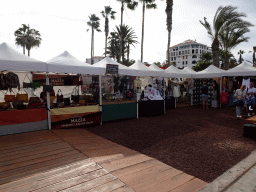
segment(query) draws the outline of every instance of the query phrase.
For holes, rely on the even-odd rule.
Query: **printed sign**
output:
[[[106,66],[106,74],[114,75],[118,75],[118,65],[108,64]]]

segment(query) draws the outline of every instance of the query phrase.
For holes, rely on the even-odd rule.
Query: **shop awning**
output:
[[[181,78],[181,70],[172,65],[171,66],[166,69],[165,68],[164,75],[165,77],[174,78]]]
[[[191,78],[192,76],[192,74],[196,74],[196,72],[192,69],[188,67],[185,67],[185,68],[181,70],[181,76],[179,77],[184,78]]]
[[[138,75],[139,76],[143,77],[150,76],[157,76],[155,71],[144,65],[141,61],[137,60],[134,64],[129,67],[130,68],[134,70],[136,70],[136,71]]]
[[[101,67],[96,67],[94,66],[79,60],[66,51],[61,54],[53,58],[47,62],[48,64],[48,68],[49,72],[62,73],[85,74],[100,75],[103,71],[104,69]]]
[[[203,70],[204,71],[197,72],[194,74],[192,74],[192,78],[210,78],[221,77],[223,72],[224,72],[223,70],[218,68],[213,65],[210,65],[210,66]]]
[[[21,71],[40,72],[47,72],[47,63],[40,61],[37,60],[27,56],[19,52],[12,48],[7,44],[6,43],[2,43],[0,46],[0,69],[1,71],[5,70],[12,71]]]
[[[156,75],[159,76],[163,77],[164,75],[164,70],[155,65],[156,64],[152,64],[147,68],[153,69],[151,70],[155,71]]]
[[[256,68],[249,64],[245,62],[243,62],[243,63],[233,68],[228,70],[221,73],[222,76],[256,76]]]

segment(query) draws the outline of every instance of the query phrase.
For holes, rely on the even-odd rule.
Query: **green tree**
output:
[[[245,52],[243,50],[239,50],[239,52],[237,53],[239,56],[239,64],[241,64],[243,60],[242,56]]]
[[[115,16],[116,12],[111,10],[113,9],[109,6],[105,6],[104,9],[105,7],[104,11],[101,11],[101,13],[103,17],[104,19],[105,17],[105,58],[106,56],[107,42],[109,31],[109,17],[114,20],[115,18]]]
[[[159,67],[161,66],[161,63],[159,62],[154,62],[152,63]]]
[[[23,53],[25,56],[26,43],[27,29],[28,31],[29,25],[27,26],[26,24],[22,24],[22,27],[21,27],[14,32],[15,38],[15,44],[19,46],[23,47]]]
[[[128,9],[132,10],[136,10],[134,9],[138,6],[138,2],[134,0],[116,0],[119,1],[121,4],[121,25],[120,25],[122,28],[123,24],[123,13],[125,5],[126,5]],[[122,45],[123,40],[122,40],[123,38],[123,34],[121,30],[120,37],[120,55],[119,53],[120,57],[121,57],[122,57],[122,61],[121,63],[122,63],[124,59],[123,44]],[[121,62],[121,58],[120,59]]]
[[[87,25],[91,27],[92,34],[91,37],[91,64],[94,64],[94,30],[98,31],[96,32],[101,32],[100,28],[99,30],[100,25],[99,20],[101,19],[94,14],[91,14],[89,17],[89,22],[88,20]]]
[[[14,34],[16,38],[15,39],[15,44],[16,44],[23,47],[23,54],[25,54],[25,49],[29,50],[28,51],[28,56],[30,56],[30,50],[34,47],[39,47],[41,43],[42,39],[41,40],[41,35],[38,30],[32,29],[31,29],[29,25],[22,24],[22,27],[15,31]]]
[[[242,20],[242,18],[247,16],[243,13],[239,13],[236,11],[237,7],[229,6],[220,6],[217,10],[214,17],[213,22],[213,27],[211,27],[205,16],[203,21],[199,20],[201,24],[206,28],[207,32],[213,40],[212,47],[213,60],[213,64],[218,67],[219,65],[219,48],[220,42],[222,47],[225,50],[227,55],[230,50],[230,49],[234,48],[234,46],[238,45],[240,41],[237,37],[237,33],[243,33],[243,35],[245,30],[246,32],[248,27],[249,23]],[[242,31],[238,30],[241,29],[240,26],[247,27],[244,31]],[[227,63],[225,63],[224,68],[226,69],[228,68]],[[225,41],[225,38],[229,38],[227,39]]]
[[[143,52],[144,36],[144,23],[145,15],[145,11],[146,7],[148,9],[156,9],[157,7],[157,6],[154,2],[156,1],[154,0],[140,0],[140,1],[142,4],[142,14],[143,12],[142,17],[142,31],[141,46],[141,62],[143,62]]]
[[[167,17],[167,23],[168,37],[167,52],[168,65],[170,65],[170,49],[169,51],[170,47],[171,38],[172,22],[172,17],[173,7],[172,9],[173,5],[173,0],[166,0],[166,10],[165,10]]]
[[[107,38],[109,39],[107,49],[107,55],[108,53],[110,57],[114,59],[118,62],[120,62],[120,54],[119,56],[120,52],[120,41],[119,37],[120,37],[118,33],[114,32],[111,32],[109,37]]]
[[[191,68],[195,71],[201,71],[205,69],[211,65],[212,63],[212,54],[208,52],[207,53],[203,53],[200,55],[200,59],[197,64],[198,65],[193,66],[193,68]]]

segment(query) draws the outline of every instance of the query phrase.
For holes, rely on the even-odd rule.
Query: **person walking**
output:
[[[204,82],[202,88],[201,87],[202,95],[203,105],[203,109],[208,109],[208,87],[206,82]]]
[[[238,119],[241,119],[242,117],[241,112],[242,114],[242,110],[244,106],[244,101],[247,94],[246,93],[246,85],[242,85],[240,89],[237,89],[234,95],[236,108],[236,114]]]
[[[249,107],[250,105],[253,109],[253,111],[252,115],[255,115],[255,102],[256,88],[254,88],[254,83],[252,82],[251,81],[250,85],[251,86],[246,89],[247,95],[245,99],[246,111],[246,112],[248,115],[248,117],[251,116],[249,112]]]

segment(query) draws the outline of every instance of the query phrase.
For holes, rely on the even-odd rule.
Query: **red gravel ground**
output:
[[[88,130],[96,134],[109,140],[159,160],[173,167],[207,182],[211,182],[230,168],[248,156],[256,147],[256,142],[250,139],[243,137],[243,128],[245,116],[242,120],[236,119],[235,108],[233,107],[226,109],[214,109],[204,110],[201,108],[189,106],[191,107],[182,107],[167,111],[166,115],[155,117],[143,117],[138,119],[132,119],[115,122],[108,122],[103,125],[89,128]]]

